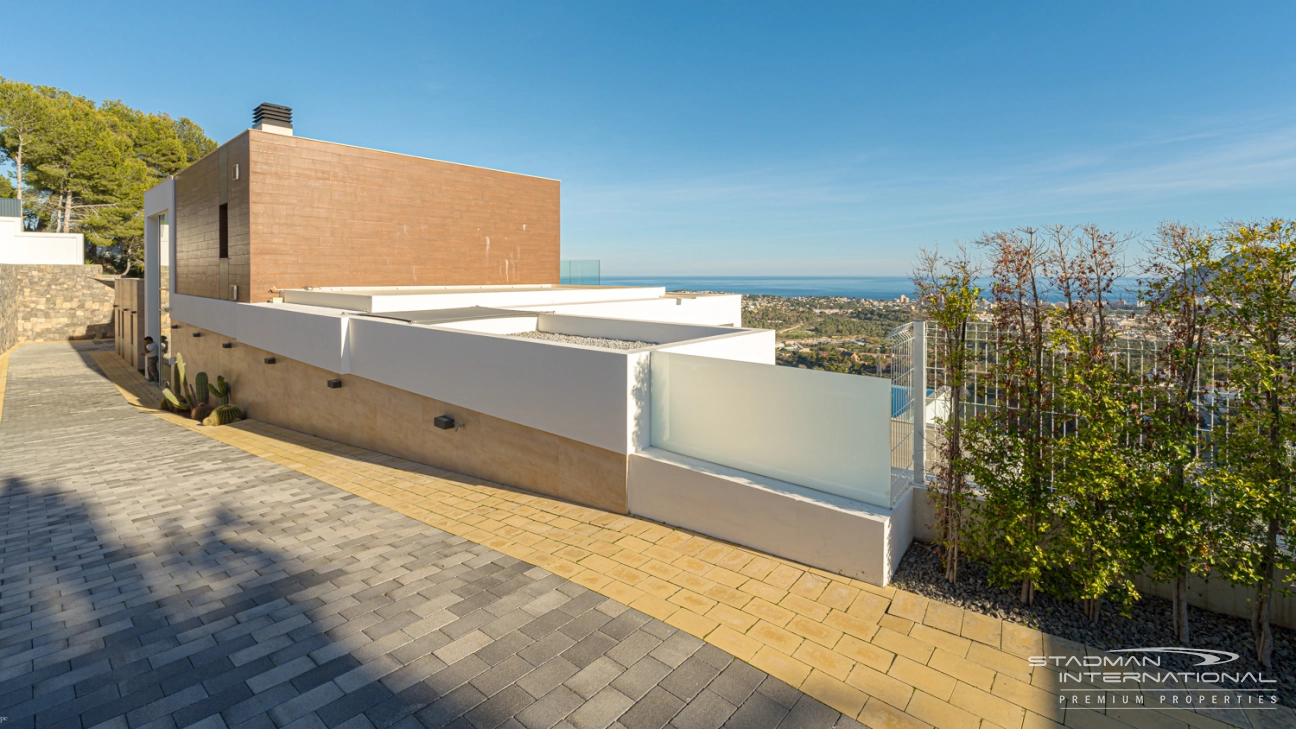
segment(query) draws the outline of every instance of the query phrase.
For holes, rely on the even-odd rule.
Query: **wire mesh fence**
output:
[[[1194,407],[1197,414],[1196,429],[1200,448],[1209,449],[1212,435],[1227,425],[1229,411],[1239,395],[1231,376],[1240,355],[1236,347],[1225,342],[1214,342],[1206,348],[1195,378]],[[962,412],[966,420],[1008,406],[999,398],[1003,388],[996,380],[996,368],[1003,345],[992,323],[971,321],[967,328],[965,343],[967,357],[961,390]],[[1140,413],[1156,408],[1154,391],[1168,375],[1166,340],[1151,336],[1123,336],[1113,340],[1109,355],[1132,392],[1129,399]],[[948,401],[952,380],[949,360],[951,333],[929,324],[927,332],[927,381],[931,399]],[[1076,416],[1072,413],[1049,409],[1044,412],[1044,429],[1060,435],[1076,426]],[[1054,350],[1045,355],[1040,365],[1050,375],[1041,379],[1046,383],[1053,383],[1068,364],[1064,353]],[[1041,400],[1051,403],[1058,401],[1048,384]],[[928,472],[938,465],[929,459]]]

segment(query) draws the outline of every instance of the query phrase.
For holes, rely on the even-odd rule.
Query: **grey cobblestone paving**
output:
[[[96,370],[80,345],[25,346],[12,354],[0,441],[0,710],[4,729],[52,727],[251,729],[265,727],[364,729],[438,727],[580,728],[857,727],[861,725],[716,648],[551,573],[442,532],[321,482],[134,410]]]

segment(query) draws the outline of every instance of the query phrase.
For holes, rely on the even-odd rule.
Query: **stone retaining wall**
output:
[[[112,279],[102,279],[102,265],[34,265],[0,264],[0,353],[22,342],[113,337],[113,317],[114,285]]]

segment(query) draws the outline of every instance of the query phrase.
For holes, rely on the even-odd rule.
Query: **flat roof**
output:
[[[363,312],[356,315],[396,320],[414,324],[439,324],[462,321],[522,317],[537,317],[540,312],[502,309],[479,306],[440,309],[375,313]]]

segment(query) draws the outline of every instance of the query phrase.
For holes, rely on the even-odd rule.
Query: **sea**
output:
[[[894,300],[903,295],[914,298],[913,280],[906,276],[856,276],[852,277],[818,276],[603,276],[600,281],[604,285],[646,286],[664,287],[668,290],[709,291],[755,295],[760,294],[787,297],[814,296],[834,296],[881,300]],[[1132,302],[1137,299],[1138,282],[1132,278],[1117,279],[1114,289],[1115,296]],[[989,282],[981,282],[982,287],[988,294]],[[1051,300],[1056,296],[1045,296]]]
[[[902,295],[913,297],[914,290],[912,278],[902,276],[868,276],[846,277],[816,276],[668,276],[652,277],[630,276],[603,276],[600,281],[604,285],[648,286],[662,286],[669,290],[709,291],[744,294],[761,294],[788,297],[811,296],[836,296],[872,299],[895,299]]]

